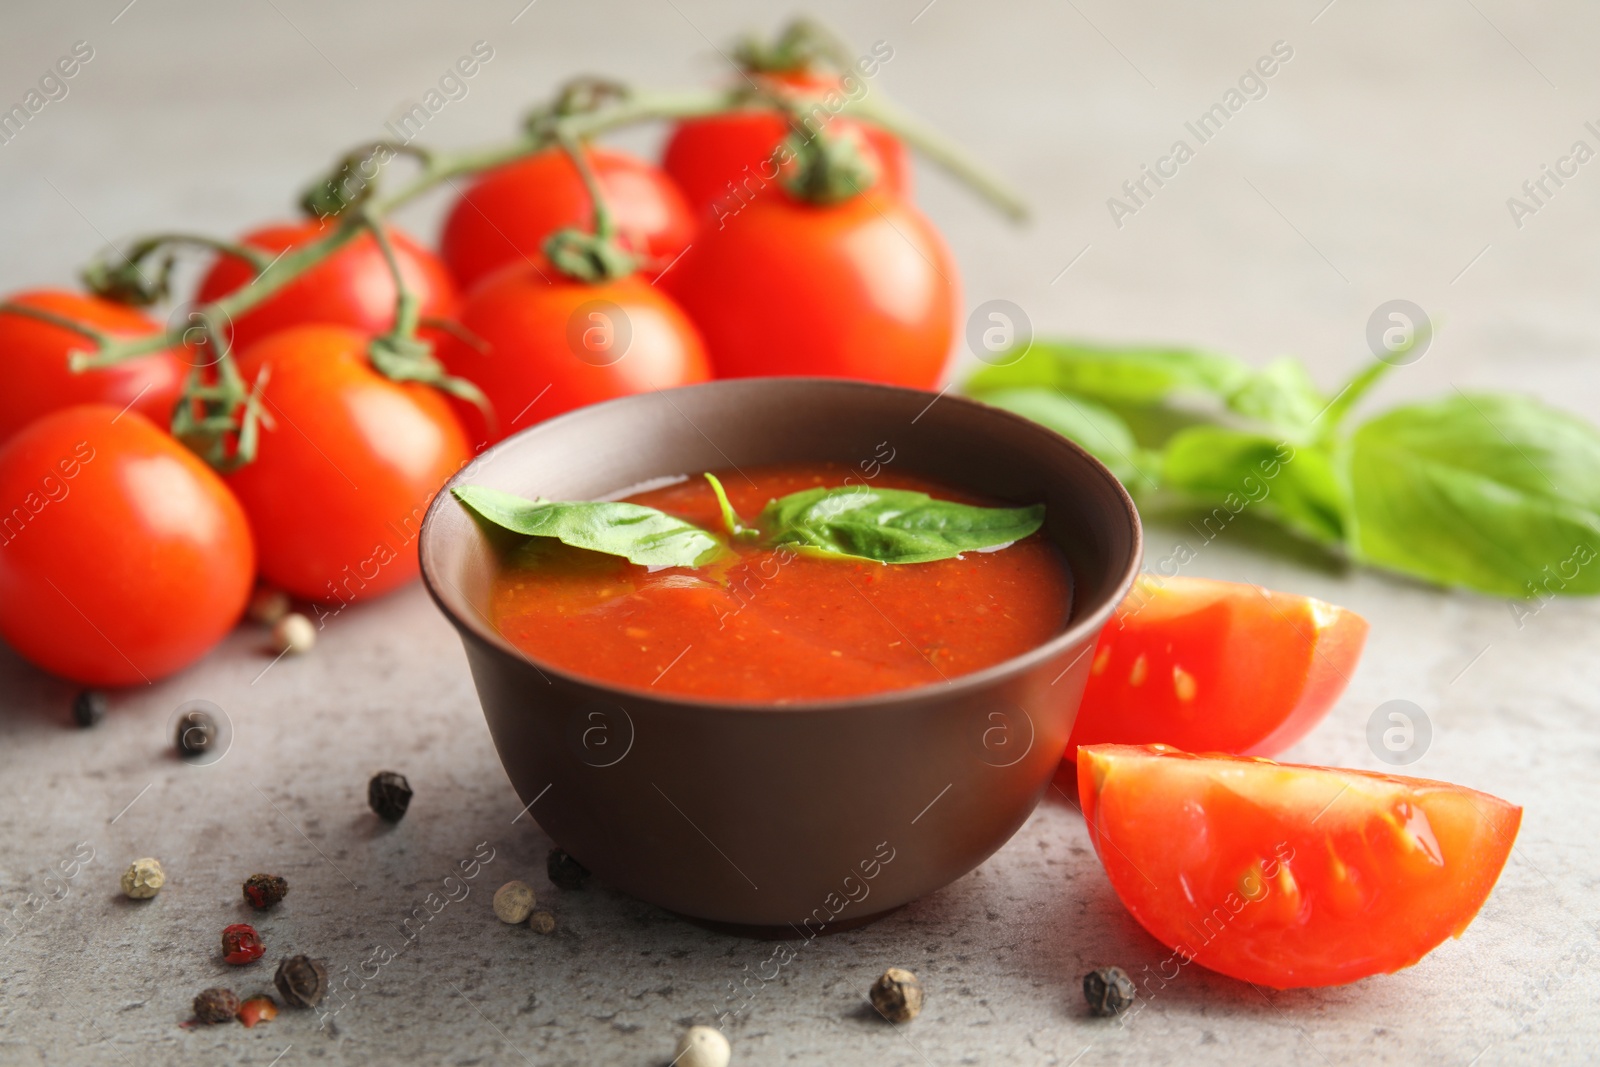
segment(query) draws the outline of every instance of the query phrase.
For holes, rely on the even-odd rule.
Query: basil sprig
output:
[[[966,551],[998,549],[1033,534],[1043,525],[1044,507],[987,508],[934,499],[925,493],[860,485],[803,490],[769,502],[753,527],[745,523],[733,509],[719,480],[707,473],[728,533],[734,539],[796,548],[809,555],[897,564],[922,563],[952,558]],[[452,491],[462,503],[490,523],[523,535],[553,537],[571,546],[628,558],[633,563],[655,567],[701,567],[715,560],[726,548],[716,535],[655,509],[625,502],[554,502],[526,499],[484,486],[462,486]]]
[[[1259,370],[1231,357],[1183,349],[1113,348],[1037,340],[1015,364],[983,368],[965,384],[970,395],[1029,417],[1077,441],[1123,479],[1147,513],[1174,508],[1206,512],[1199,521],[1207,539],[1247,510],[1349,559],[1441,584],[1512,597],[1600,593],[1600,432],[1591,424],[1526,396],[1460,393],[1435,401],[1399,406],[1352,429],[1346,425],[1349,412],[1391,364],[1376,361],[1335,394],[1324,394],[1295,360],[1281,359]]]

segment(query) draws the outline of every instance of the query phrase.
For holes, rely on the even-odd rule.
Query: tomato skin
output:
[[[262,577],[293,595],[316,601],[347,603],[383,594],[415,578],[419,569],[414,542],[423,512],[442,483],[471,457],[465,437],[440,392],[419,383],[395,383],[373,371],[366,354],[367,336],[345,327],[303,326],[274,334],[241,353],[239,370],[252,382],[263,369],[270,371],[263,393],[263,408],[273,425],[263,423],[256,459],[227,476],[256,534]]]
[[[1164,746],[1097,745],[1078,749],[1079,793],[1090,836],[1118,895],[1135,919],[1176,955],[1240,980],[1280,988],[1336,985],[1413,965],[1448,936],[1460,937],[1487,899],[1510,853],[1521,819],[1521,808],[1479,791],[1442,783],[1362,771],[1274,763],[1260,758],[1189,754]]]
[[[662,167],[679,186],[696,221],[715,224],[728,214],[736,214],[742,202],[763,193],[770,184],[780,179],[778,148],[791,132],[787,120],[773,110],[750,109],[678,123],[664,150]],[[839,116],[823,127],[829,135],[849,137],[866,146],[879,170],[874,190],[909,201],[912,194],[912,168],[906,147],[886,130]]]
[[[258,305],[236,317],[231,324],[234,350],[246,348],[269,334],[295,326],[311,324],[341,325],[375,336],[394,324],[396,293],[393,278],[377,242],[370,233],[363,233]],[[459,308],[458,290],[441,261],[407,234],[391,226],[386,230],[408,288],[418,297],[421,317],[452,319]],[[265,226],[244,236],[239,242],[274,254],[312,242],[330,233],[330,225],[314,221]],[[251,281],[255,275],[245,260],[222,254],[203,278],[196,297],[201,302],[215,301]]]
[[[718,377],[801,375],[845,377],[925,389],[937,385],[950,351],[959,304],[958,277],[954,261],[942,237],[916,208],[899,200],[867,194],[827,207],[798,202],[779,189],[768,189],[718,229],[706,227],[676,267],[661,279],[699,327]]]
[[[492,429],[475,406],[458,401],[453,404],[471,441],[491,443],[539,421],[585,405],[653,389],[664,389],[708,380],[712,374],[698,331],[674,301],[636,275],[594,285],[563,279],[547,265],[504,270],[473,290],[462,313],[461,324],[488,347],[482,351],[453,337],[440,346],[439,358],[451,374],[472,381],[485,393],[497,415]],[[630,338],[626,352],[614,361],[602,352],[586,362],[572,345],[590,336],[603,348],[606,335],[588,333],[591,327],[607,328],[611,321],[587,318],[582,306],[595,301],[609,302],[626,316]]]
[[[542,263],[544,243],[555,231],[569,227],[592,230],[592,202],[574,163],[564,149],[554,147],[487,172],[466,189],[446,220],[441,239],[442,258],[465,293],[491,274],[512,264]],[[640,270],[649,278],[668,267],[694,237],[695,222],[676,185],[660,169],[627,153],[590,145],[584,149],[610,211],[619,243],[640,259]]]
[[[1141,576],[1100,636],[1066,754],[1071,760],[1078,746],[1100,744],[1168,744],[1184,750],[1272,756],[1292,745],[1318,724],[1341,695],[1359,659],[1369,627],[1362,615],[1311,598],[1271,591],[1251,585],[1196,578]]]
[[[8,373],[5,387],[0,389],[0,443],[12,436],[35,418],[58,409],[79,404],[100,403],[130,407],[164,427],[170,419],[188,367],[171,349],[153,353],[107,367],[75,374],[69,369],[68,358],[73,351],[92,351],[93,342],[79,333],[22,315],[0,312],[0,356]],[[129,307],[89,295],[43,288],[6,297],[7,302],[52,312],[119,338],[133,338],[156,333],[160,327],[143,314]]]
[[[0,447],[0,499],[12,509],[0,516],[0,635],[23,656],[49,672],[89,685],[118,686],[153,681],[184,668],[216,644],[237,623],[251,590],[256,556],[245,514],[219,477],[193,454],[137,411],[96,404],[69,407],[40,418]]]

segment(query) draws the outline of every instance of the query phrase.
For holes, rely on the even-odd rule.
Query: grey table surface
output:
[[[0,916],[20,907],[0,951],[0,1064],[246,1063],[665,1064],[681,1025],[708,1021],[771,951],[763,944],[709,932],[604,888],[558,894],[541,874],[548,842],[508,785],[480,716],[459,644],[418,587],[337,617],[312,655],[273,664],[258,633],[242,629],[193,670],[119,695],[102,727],[81,733],[67,723],[71,690],[0,649]],[[1366,319],[1386,299],[1413,299],[1438,323],[1432,349],[1383,385],[1373,405],[1460,387],[1524,389],[1591,418],[1600,417],[1599,178],[1587,165],[1519,220],[1506,202],[1579,140],[1598,145],[1600,9],[1577,3],[1437,0],[1400,9],[1361,0],[1205,5],[899,0],[817,7],[854,42],[894,48],[875,86],[933,119],[1014,179],[1037,207],[1031,226],[1004,225],[941,175],[922,169],[918,196],[956,248],[968,305],[999,296],[1018,302],[1041,331],[1197,343],[1260,361],[1293,352],[1329,387],[1366,360]],[[1595,964],[1599,611],[1592,602],[1555,602],[1521,624],[1507,603],[1339,569],[1271,547],[1242,527],[1204,546],[1184,571],[1319,595],[1363,612],[1373,623],[1368,651],[1342,701],[1289,758],[1380,769],[1366,739],[1369,716],[1386,699],[1414,700],[1432,721],[1432,742],[1412,773],[1469,784],[1526,805],[1522,835],[1496,890],[1472,928],[1407,971],[1325,991],[1268,992],[1189,968],[1126,1027],[1086,1017],[1077,978],[1102,962],[1137,969],[1165,957],[1114,899],[1074,808],[1052,794],[1010,843],[974,873],[866,929],[816,941],[729,1024],[737,1063],[1584,1063],[1600,1039]],[[228,234],[289,211],[291,194],[347,144],[373,137],[479,39],[495,50],[467,94],[432,117],[424,139],[447,146],[492,140],[566,76],[591,70],[664,86],[726,77],[726,42],[743,28],[774,29],[787,8],[730,2],[200,3],[195,0],[78,0],[0,9],[0,105],[18,101],[57,58],[86,40],[94,58],[0,153],[0,290],[61,281],[102,245],[172,227]],[[224,979],[253,992],[269,975],[231,973],[215,956],[217,927],[245,918],[235,887],[251,870],[278,869],[294,883],[290,899],[261,924],[274,950],[316,953],[353,972],[485,841],[494,854],[463,900],[446,905],[325,1029],[293,1012],[259,1028],[181,1029],[196,990]],[[1293,55],[1177,175],[1117,225],[1107,203],[1280,40]],[[186,767],[168,752],[173,709],[202,697],[227,710],[233,746],[218,764]],[[923,1018],[893,1030],[863,1011],[864,989],[887,964],[916,969],[929,991]],[[517,875],[553,899],[560,926],[548,939],[492,921],[491,888]],[[418,791],[411,815],[389,830],[365,810],[363,785],[379,767],[403,769]],[[150,906],[129,906],[115,890],[119,869],[146,853],[165,861],[171,884]],[[24,901],[83,842],[94,854],[60,899],[35,910]],[[1180,526],[1151,526],[1149,559],[1194,536]],[[433,200],[403,221],[431,235],[444,202]],[[650,150],[649,131],[622,143]]]

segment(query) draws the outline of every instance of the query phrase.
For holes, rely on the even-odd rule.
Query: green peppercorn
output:
[[[233,1020],[240,1008],[240,1001],[234,992],[226,988],[214,987],[205,990],[195,997],[192,1006],[195,1017],[199,1022],[210,1025],[224,1023]]]
[[[397,772],[383,771],[373,776],[369,783],[369,803],[373,811],[381,818],[389,822],[397,822],[405,815],[413,795],[407,779]]]
[[[1083,991],[1091,1013],[1097,1016],[1115,1016],[1131,1005],[1136,996],[1136,988],[1133,982],[1121,968],[1113,966],[1099,968],[1086,974],[1083,979]]]
[[[90,728],[99,724],[106,714],[108,703],[105,693],[97,690],[86,689],[79,692],[73,701],[72,710],[74,720],[80,728]]]
[[[552,848],[547,856],[547,876],[550,882],[558,888],[565,890],[581,890],[591,874],[586,868],[563,849]]]

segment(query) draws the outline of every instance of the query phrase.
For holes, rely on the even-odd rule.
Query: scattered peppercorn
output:
[[[222,933],[222,949],[225,962],[238,965],[254,962],[264,954],[264,946],[258,933],[253,927],[247,924],[234,924],[225,927]]]
[[[281,590],[267,586],[259,586],[254,590],[247,607],[247,615],[253,621],[265,626],[273,626],[289,613],[291,608],[289,597]]]
[[[185,713],[178,719],[175,740],[180,756],[192,758],[208,753],[218,739],[219,729],[215,718],[204,710],[194,709]]]
[[[923,991],[919,981],[913,973],[902,968],[892,967],[884,972],[873,985],[869,993],[871,1005],[887,1020],[894,1023],[907,1022],[917,1017],[923,1006]]]
[[[313,1008],[320,1002],[327,990],[327,973],[323,962],[302,955],[283,958],[276,972],[274,983],[286,1004],[299,1008]]]
[[[554,931],[556,924],[555,916],[548,911],[541,910],[533,913],[528,920],[530,927],[536,932],[542,935],[547,935]]]
[[[533,890],[525,883],[519,880],[514,880],[503,884],[493,895],[493,911],[502,922],[509,924],[519,924],[527,921],[537,902]]]
[[[676,1067],[727,1067],[731,1058],[731,1049],[727,1038],[717,1029],[709,1026],[697,1025],[686,1030],[678,1041],[673,1062]]]
[[[271,636],[274,647],[280,654],[300,654],[310,651],[314,646],[316,639],[316,630],[311,620],[302,614],[291,612],[279,619],[273,627]]]
[[[243,884],[243,895],[254,908],[260,910],[269,908],[281,901],[287,894],[289,886],[286,880],[280,876],[271,874],[257,873],[250,876]]]
[[[237,1016],[240,1022],[248,1028],[254,1027],[257,1023],[271,1021],[277,1017],[278,1009],[276,1002],[269,995],[259,995],[245,1000],[240,1006]]]
[[[397,822],[406,814],[413,792],[405,776],[396,772],[384,771],[373,776],[369,783],[369,803],[373,811],[381,818],[390,822]]]
[[[549,851],[547,862],[547,877],[552,884],[563,890],[581,890],[591,873],[585,867],[563,849],[554,848]]]
[[[80,728],[91,728],[99,724],[106,714],[108,703],[105,693],[97,690],[86,689],[79,692],[73,701],[72,712],[74,720]]]
[[[125,895],[133,899],[146,899],[154,897],[164,885],[165,879],[164,873],[158,860],[147,857],[136,860],[124,872],[121,877],[121,887]]]
[[[1099,968],[1086,974],[1083,979],[1083,991],[1091,1013],[1097,1016],[1115,1016],[1131,1005],[1136,995],[1136,987],[1130,978],[1121,968],[1113,966]]]
[[[233,991],[219,987],[213,987],[205,990],[195,997],[192,1005],[194,1014],[198,1021],[205,1024],[221,1024],[232,1020],[240,1009],[240,1001]]]

